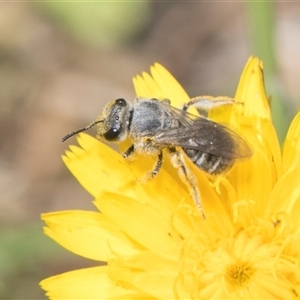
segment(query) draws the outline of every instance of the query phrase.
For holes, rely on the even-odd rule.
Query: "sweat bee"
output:
[[[98,124],[97,139],[104,141],[118,143],[130,138],[132,144],[123,154],[123,158],[130,158],[134,153],[150,155],[156,157],[156,162],[148,177],[153,178],[158,174],[163,162],[163,148],[169,153],[172,164],[178,171],[180,177],[189,189],[197,207],[205,218],[200,195],[195,177],[186,165],[182,151],[200,169],[209,174],[215,175],[223,173],[231,168],[236,159],[248,157],[252,154],[248,145],[236,132],[221,124],[215,122],[204,116],[196,116],[189,113],[188,109],[193,106],[201,113],[209,111],[212,107],[235,103],[234,99],[223,97],[212,98],[203,96],[194,98],[185,104],[182,109],[173,108],[167,99],[162,100],[147,98],[137,98],[131,103],[121,98],[108,103],[97,120],[87,126],[72,132],[63,137],[62,142],[75,134],[89,129]]]

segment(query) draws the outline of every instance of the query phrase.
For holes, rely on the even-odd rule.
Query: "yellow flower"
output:
[[[80,183],[95,199],[94,203],[100,212],[70,211],[43,214],[42,219],[46,222],[45,233],[67,249],[81,256],[107,264],[85,269],[72,271],[43,280],[41,285],[51,299],[297,299],[300,295],[300,220],[299,216],[300,208],[300,113],[296,116],[288,132],[282,155],[271,119],[268,100],[265,94],[261,61],[256,58],[250,58],[241,77],[235,98],[240,104],[213,110],[209,116],[215,120],[232,124],[240,134],[246,138],[253,151],[252,157],[236,163],[227,174],[210,179],[202,172],[190,164],[191,169],[197,177],[207,220],[202,219],[184,185],[168,161],[164,161],[164,167],[155,179],[143,184],[137,179],[148,170],[146,165],[154,163],[144,157],[129,163],[113,150],[86,134],[80,134],[78,140],[80,147],[72,146],[63,158],[67,166]],[[189,100],[188,96],[179,84],[161,65],[155,64],[151,69],[151,76],[145,73],[135,78],[134,83],[137,95],[147,97],[169,98],[175,107]]]

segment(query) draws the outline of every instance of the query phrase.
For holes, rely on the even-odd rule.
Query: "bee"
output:
[[[163,161],[163,150],[166,149],[170,156],[171,163],[178,171],[180,178],[188,187],[196,205],[205,219],[205,215],[202,206],[201,197],[197,185],[196,178],[187,166],[183,153],[201,170],[212,175],[222,174],[231,168],[236,159],[248,157],[252,154],[248,144],[236,132],[221,124],[214,122],[203,115],[213,107],[236,103],[234,99],[225,97],[214,98],[207,96],[200,96],[192,99],[184,105],[182,109],[173,108],[168,99],[160,100],[153,98],[137,98],[131,103],[122,98],[114,100],[106,105],[97,120],[87,126],[72,132],[62,138],[62,142],[76,134],[89,129],[98,124],[97,138],[102,141],[119,143],[129,138],[133,144],[123,153],[123,158],[130,158],[135,154],[144,154],[156,157],[156,161],[152,170],[146,175],[150,179],[154,178],[160,171]],[[197,116],[188,112],[189,107],[195,107],[202,115]]]

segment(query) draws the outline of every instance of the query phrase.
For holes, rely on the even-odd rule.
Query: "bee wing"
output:
[[[182,124],[182,127],[159,133],[155,137],[155,141],[159,144],[167,146],[178,146],[183,148],[194,149],[217,156],[220,156],[230,158],[242,158],[251,156],[252,152],[247,143],[236,132],[221,124],[212,121],[205,118],[193,116],[194,120],[190,117],[190,113],[184,117],[184,114],[180,114],[179,120]],[[185,122],[183,123],[180,119],[181,119]]]

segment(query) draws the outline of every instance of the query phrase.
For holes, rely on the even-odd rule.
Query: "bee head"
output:
[[[124,99],[121,98],[108,103],[105,107],[102,113],[98,118],[104,121],[98,125],[98,129],[97,138],[101,140],[105,140],[109,142],[120,142],[126,139],[128,132],[128,128],[130,123],[131,113],[131,105]]]
[[[109,142],[120,142],[126,139],[128,132],[128,128],[130,123],[131,113],[131,107],[129,103],[124,99],[120,98],[109,103],[104,107],[103,111],[96,121],[84,127],[70,133],[63,137],[61,141],[63,142],[72,136],[84,131],[88,130],[98,124],[97,138],[101,140],[105,140]]]

